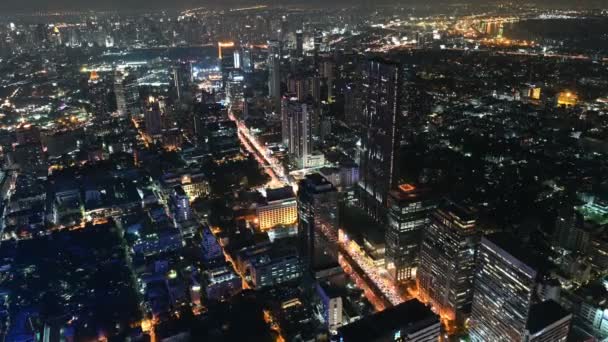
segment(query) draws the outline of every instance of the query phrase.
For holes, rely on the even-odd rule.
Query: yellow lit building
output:
[[[258,203],[256,210],[260,231],[266,231],[279,226],[283,226],[296,225],[298,216],[297,209],[297,203],[294,192],[290,186],[272,190],[267,190],[267,195],[265,201]]]
[[[574,93],[565,91],[563,92],[558,93],[557,98],[557,106],[561,106],[568,107],[575,106],[578,102],[578,95]]]
[[[203,198],[209,195],[210,191],[210,185],[204,173],[199,170],[182,170],[181,172],[169,173],[162,176],[161,181],[161,185],[165,192],[170,192],[175,186],[180,185],[188,197],[190,201],[200,197]]]
[[[540,100],[541,96],[541,88],[539,87],[529,88],[529,95],[528,93],[529,98],[536,100]]]

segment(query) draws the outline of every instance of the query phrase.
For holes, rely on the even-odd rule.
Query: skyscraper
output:
[[[160,109],[158,103],[153,103],[150,108],[147,109],[144,114],[145,130],[148,135],[152,137],[161,134],[162,125],[161,118],[161,114]]]
[[[281,107],[282,123],[282,136],[283,142],[288,148],[289,153],[295,158],[297,162],[301,164],[303,159],[312,152],[312,134],[311,130],[313,105],[309,103],[299,101],[294,97],[286,97],[283,98]]]
[[[429,189],[420,188],[410,184],[402,184],[397,190],[391,191],[389,196],[388,223],[386,230],[386,265],[389,272],[395,281],[401,282],[415,279],[419,256],[420,245],[423,232],[428,224],[430,215],[435,205],[434,199],[430,193]]]
[[[399,160],[400,132],[402,124],[401,115],[402,103],[407,100],[402,98],[403,90],[402,84],[404,76],[404,69],[399,63],[383,60],[373,59],[368,61],[364,70],[362,89],[365,103],[362,125],[366,128],[362,134],[360,153],[360,163],[359,198],[362,207],[374,218],[384,222],[389,191],[395,187],[397,182]]]
[[[470,326],[470,333],[471,341],[477,342],[486,341],[522,341],[524,337],[538,272],[537,267],[530,266],[533,262],[528,251],[524,250],[518,243],[516,238],[506,233],[496,233],[482,238],[478,254]]]
[[[116,101],[117,114],[121,116],[126,115],[128,110],[127,107],[125,95],[124,83],[123,74],[118,71],[115,72],[114,86],[114,90]]]
[[[277,110],[280,107],[281,91],[280,64],[280,43],[277,41],[269,41],[268,44],[269,51],[268,60],[268,90],[269,96],[272,100],[273,104]]]
[[[175,221],[180,222],[190,220],[192,217],[192,208],[191,210],[189,199],[186,193],[180,185],[175,187],[171,199],[172,207],[174,215]]]
[[[235,68],[236,68],[235,63],[235,55],[237,50],[234,42],[218,42],[218,56],[222,72],[223,73],[227,74]]]
[[[452,203],[448,203],[436,209],[431,216],[430,223],[425,230],[420,253],[420,264],[417,275],[418,287],[421,295],[427,299],[445,315],[463,322],[469,312],[473,295],[473,282],[474,278],[476,249],[478,244],[475,213],[471,210]]]
[[[302,57],[303,55],[303,40],[304,42],[303,31],[301,30],[297,30],[296,33],[296,57]]]
[[[299,223],[298,230],[300,255],[308,272],[314,274],[319,271],[333,267],[337,262],[337,256],[332,254],[332,251],[325,247],[325,239],[321,236],[337,236],[339,218],[338,209],[338,193],[334,186],[326,179],[319,174],[310,174],[299,183],[298,202],[298,215]],[[327,232],[328,234],[321,233],[323,231]]]

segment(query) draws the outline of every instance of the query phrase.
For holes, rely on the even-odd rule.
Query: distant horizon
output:
[[[0,2],[0,11],[4,11],[0,15],[38,13],[51,11],[66,12],[85,12],[91,10],[98,10],[107,12],[161,10],[181,10],[199,7],[226,8],[241,6],[266,5],[270,7],[290,6],[321,7],[359,6],[366,5],[371,7],[376,6],[384,6],[397,5],[405,6],[409,5],[431,7],[440,4],[452,3],[456,4],[477,4],[484,5],[499,4],[500,0],[489,2],[481,0],[414,0],[400,1],[382,0],[378,1],[370,0],[335,0],[329,3],[321,0],[267,0],[263,1],[253,0],[174,0],[170,3],[165,0],[106,0],[102,2],[94,0],[23,0],[16,2]],[[587,8],[608,9],[608,5],[605,0],[582,0],[574,1],[558,0],[554,1],[548,0],[537,0],[527,1],[521,0],[521,4],[534,4],[551,8],[561,7],[566,8]]]

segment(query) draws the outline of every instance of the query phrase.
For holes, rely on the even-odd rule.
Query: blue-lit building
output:
[[[247,280],[254,288],[258,289],[300,279],[303,274],[303,268],[302,263],[295,248],[291,247],[288,242],[277,242],[273,244],[267,243],[245,248],[239,252],[238,257],[240,267]]]
[[[220,301],[228,298],[242,289],[242,280],[227,263],[224,262],[223,265],[218,266],[208,269],[204,272],[204,279],[203,283],[205,286],[205,291],[207,300]]]

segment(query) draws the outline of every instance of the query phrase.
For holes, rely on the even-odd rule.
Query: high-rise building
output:
[[[161,134],[162,125],[161,116],[161,112],[158,103],[153,103],[151,107],[146,110],[144,114],[145,130],[148,135],[152,137]]]
[[[182,99],[183,92],[182,85],[183,87],[182,73],[179,67],[174,67],[173,70],[173,77],[174,85],[176,92],[178,101]]]
[[[332,236],[337,237],[338,233],[339,216],[338,209],[338,193],[334,186],[326,179],[319,174],[310,174],[299,183],[298,202],[298,234],[301,257],[308,272],[313,274],[334,267],[337,261],[327,248],[324,248],[325,239],[321,236],[329,237]]]
[[[123,76],[118,70],[115,74],[114,86],[114,90],[116,101],[117,114],[121,116],[126,115],[128,111],[126,99],[125,94],[124,81]]]
[[[192,211],[189,200],[188,196],[181,186],[176,186],[174,189],[171,200],[172,200],[174,216],[176,221],[180,222],[190,220],[192,217]]]
[[[375,219],[381,221],[385,219],[386,208],[389,191],[397,185],[399,158],[399,149],[401,137],[400,130],[402,126],[401,113],[402,103],[407,100],[402,97],[403,89],[404,68],[399,63],[383,60],[373,59],[368,61],[364,70],[362,90],[365,103],[362,123],[365,130],[362,135],[360,150],[360,161],[359,198],[361,206]]]
[[[473,294],[473,285],[475,270],[475,259],[478,240],[476,225],[476,213],[470,209],[462,207],[453,203],[449,203],[436,209],[431,216],[430,223],[425,230],[420,253],[420,262],[417,274],[418,289],[422,297],[429,300],[444,316],[463,322],[470,310]]]
[[[302,30],[297,30],[296,33],[296,57],[302,57],[303,55],[303,45],[304,41],[303,32]]]
[[[588,248],[590,244],[590,232],[584,227],[584,220],[581,214],[577,212],[572,208],[567,208],[560,211],[557,216],[555,222],[555,230],[553,236],[553,245],[573,252],[585,252]]]
[[[277,41],[269,41],[268,44],[269,53],[267,62],[268,66],[268,94],[277,110],[280,106],[281,96],[281,87],[280,64],[280,43]]]
[[[130,73],[123,76],[123,86],[126,108],[127,106],[127,112],[132,115],[141,113],[140,102],[139,86],[137,80],[137,78],[134,74]]]
[[[289,186],[277,189],[266,189],[266,197],[263,202],[258,203],[256,210],[260,230],[265,231],[269,230],[278,226],[283,226],[296,225],[298,216],[297,209],[297,202],[292,187]]]
[[[471,341],[477,342],[488,341],[523,341],[539,270],[532,265],[534,261],[529,252],[519,245],[516,238],[506,233],[496,233],[482,237],[478,254],[471,316],[469,325]]]
[[[402,282],[415,279],[419,256],[420,245],[423,234],[429,221],[430,214],[435,205],[435,200],[428,189],[415,186],[411,184],[402,184],[395,190],[390,192],[388,203],[388,223],[385,234],[386,244],[385,260],[387,269],[395,281]]]
[[[298,101],[296,97],[292,97],[284,96],[282,102],[281,108],[282,122],[282,139],[289,152],[300,164],[303,159],[312,153],[312,114],[314,106],[310,103],[306,102]]]
[[[416,299],[412,299],[398,305],[356,321],[338,329],[339,341],[346,342],[372,342],[395,341],[420,342],[437,342],[439,339],[441,327],[439,316],[435,314],[432,310]]]
[[[226,97],[226,103],[233,109],[242,110],[244,95],[244,76],[240,70],[234,70],[230,72],[225,85]]]
[[[236,68],[235,63],[235,52],[237,51],[236,46],[234,42],[218,42],[218,58],[220,63],[220,67],[223,75],[227,76],[229,72]]]
[[[254,66],[253,54],[251,49],[244,49],[242,55],[242,67],[244,72],[249,73],[253,72]]]
[[[560,304],[552,300],[549,300],[533,305],[530,310],[529,319],[527,324],[526,339],[527,342],[563,342],[567,341],[572,320],[572,314],[563,308]]]

